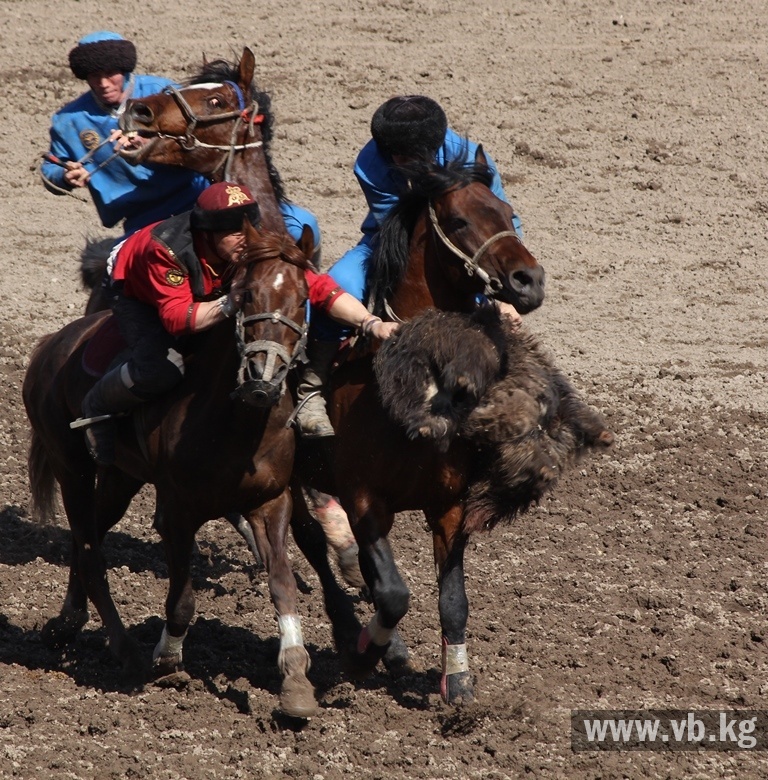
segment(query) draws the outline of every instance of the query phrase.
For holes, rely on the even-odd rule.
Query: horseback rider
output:
[[[51,119],[49,152],[45,156],[40,172],[48,190],[56,194],[65,194],[77,188],[88,188],[102,224],[110,228],[123,221],[122,227],[126,235],[144,226],[192,208],[198,195],[208,184],[204,177],[187,169],[131,165],[116,153],[127,143],[118,127],[118,121],[128,99],[153,95],[174,83],[167,78],[134,73],[138,56],[134,44],[113,31],[98,31],[83,36],[69,54],[69,65],[75,77],[88,83],[89,90],[57,111]]]
[[[119,121],[129,98],[143,98],[178,84],[166,78],[134,73],[137,57],[135,45],[113,31],[99,31],[85,35],[69,53],[70,68],[76,77],[87,82],[89,90],[57,111],[52,117],[50,132],[51,143],[41,168],[41,174],[47,189],[55,194],[66,194],[78,188],[88,188],[102,224],[110,229],[122,221],[123,238],[140,228],[193,208],[197,197],[210,183],[204,176],[181,167],[132,164],[119,155],[119,150],[132,144],[119,130]],[[287,200],[280,207],[288,231],[298,242],[304,225],[311,226],[316,249],[322,244],[319,227],[315,214]]]
[[[478,144],[461,137],[448,127],[445,112],[437,102],[425,95],[395,96],[381,105],[373,115],[371,123],[371,138],[357,156],[354,172],[370,210],[361,226],[362,236],[357,245],[348,251],[327,272],[349,293],[361,301],[365,300],[366,271],[379,228],[389,212],[398,203],[404,182],[395,167],[413,161],[430,161],[442,165],[460,159],[469,165],[474,162]],[[321,316],[313,320],[309,347],[310,365],[299,387],[300,397],[323,387],[328,378],[330,366],[340,341],[348,334],[343,328]],[[298,421],[302,435],[312,437],[332,436],[334,432],[327,415],[323,396],[319,393],[311,397],[299,412]],[[493,175],[491,190],[500,199],[508,203],[498,171],[493,161],[486,155],[487,164]],[[500,310],[514,323],[519,324],[520,316],[511,305],[499,303]],[[521,240],[523,236],[520,218],[515,214],[511,222]]]
[[[246,250],[243,220],[248,219],[255,227],[259,221],[259,207],[247,188],[227,181],[211,185],[198,196],[194,209],[138,230],[114,248],[108,261],[110,306],[130,351],[129,359],[103,376],[91,389],[82,402],[83,418],[115,415],[166,392],[180,382],[185,370],[178,342],[179,336],[204,331],[232,316],[243,306],[244,281],[233,282],[227,290],[222,282],[233,262],[237,262]],[[373,338],[387,338],[398,325],[373,317],[357,299],[345,293],[330,276],[306,270],[310,302],[314,310],[322,312],[347,326],[359,328]],[[91,456],[101,465],[114,463],[114,424],[108,419],[88,424],[85,437]]]

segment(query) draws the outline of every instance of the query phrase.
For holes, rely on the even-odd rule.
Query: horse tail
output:
[[[28,472],[32,498],[32,506],[33,516],[41,522],[53,520],[56,506],[56,483],[52,466],[48,453],[39,434],[33,429],[28,457]]]

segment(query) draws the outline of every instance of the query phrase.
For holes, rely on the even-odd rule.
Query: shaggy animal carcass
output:
[[[600,414],[583,402],[563,373],[559,371],[533,335],[523,329],[515,331],[494,307],[485,307],[470,315],[429,310],[403,326],[383,344],[374,361],[382,401],[392,419],[403,426],[409,438],[430,438],[442,452],[460,440],[472,454],[465,501],[465,529],[468,533],[512,518],[538,500],[577,459],[591,449],[611,446],[615,438]]]

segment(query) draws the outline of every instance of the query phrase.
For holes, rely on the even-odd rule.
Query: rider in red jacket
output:
[[[184,365],[177,341],[179,336],[203,331],[232,316],[242,306],[243,290],[239,285],[224,289],[221,281],[229,264],[238,259],[245,247],[244,217],[257,226],[259,219],[259,207],[246,187],[229,182],[210,185],[198,198],[194,209],[141,229],[116,246],[108,261],[110,305],[123,337],[132,351],[128,360],[102,377],[83,399],[82,411],[85,418],[114,415],[169,390],[183,378]],[[349,326],[363,328],[375,338],[387,338],[396,326],[373,317],[359,301],[346,293],[331,277],[306,270],[310,304],[316,309]],[[91,454],[98,463],[108,465],[114,462],[114,429],[108,419],[88,425],[85,438]]]

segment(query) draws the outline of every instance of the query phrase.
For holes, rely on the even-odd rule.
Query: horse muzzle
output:
[[[252,379],[246,381],[239,385],[232,394],[233,399],[242,401],[252,407],[262,409],[270,408],[276,405],[282,396],[284,389],[284,384],[282,380],[276,380]]]

